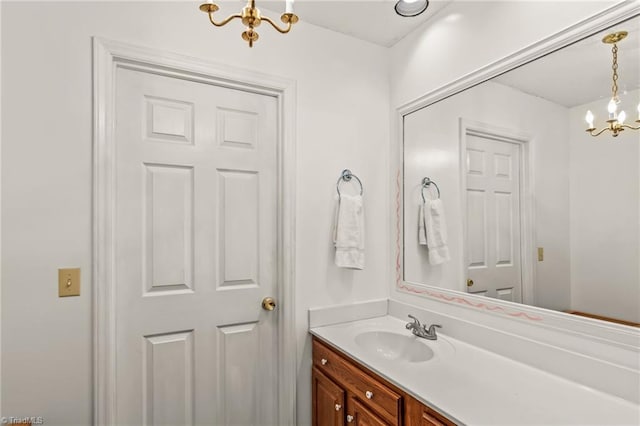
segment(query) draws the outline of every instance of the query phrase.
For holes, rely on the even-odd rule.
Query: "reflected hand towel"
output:
[[[449,250],[447,243],[447,238],[446,223],[444,214],[443,203],[439,198],[434,200],[427,200],[424,207],[424,213],[427,238],[427,243],[429,255],[429,263],[432,265],[438,265],[450,260]]]
[[[419,245],[427,246],[427,239],[425,221],[425,214],[424,216],[425,204],[423,203],[419,205],[418,226],[418,239]]]

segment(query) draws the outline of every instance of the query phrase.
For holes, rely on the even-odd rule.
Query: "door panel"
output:
[[[174,99],[166,99],[149,96],[145,96],[146,106],[146,139],[151,141],[154,140],[161,142],[172,142],[192,145],[194,142],[193,138],[194,122],[194,107],[193,103],[185,102]]]
[[[193,242],[194,238],[193,219],[193,167],[180,167],[161,165],[144,164],[143,227],[144,246],[143,251],[145,295],[159,294],[158,292],[193,291]]]
[[[194,392],[193,339],[193,330],[190,331],[145,337],[143,353],[143,424],[164,424],[168,425],[193,424]]]
[[[496,232],[496,239],[495,243],[496,253],[496,266],[512,266],[514,261],[513,256],[514,235],[513,224],[514,220],[513,216],[514,212],[513,193],[495,192]]]
[[[486,192],[483,190],[470,190],[467,191],[467,231],[468,235],[467,254],[468,262],[470,268],[487,268],[487,245],[486,202]]]
[[[116,74],[115,181],[116,335],[116,397],[117,425],[159,424],[277,424],[277,384],[278,310],[269,313],[259,307],[263,297],[277,295],[275,262],[277,222],[276,159],[277,99],[202,83],[120,68]]]
[[[219,287],[233,287],[251,285],[255,286],[259,283],[257,277],[258,257],[258,216],[259,212],[258,197],[258,184],[259,178],[256,173],[241,171],[219,171],[218,180],[220,186],[219,221],[218,235],[220,236],[219,260],[220,270]]]
[[[260,379],[255,356],[259,353],[260,329],[257,322],[246,324],[218,327],[218,362],[220,374],[217,389],[217,394],[220,398],[220,406],[224,408],[221,416],[225,425],[260,425],[259,406]]]
[[[520,148],[518,144],[500,141],[487,137],[467,134],[466,171],[466,242],[467,278],[473,281],[473,285],[467,288],[468,292],[509,301],[520,302],[522,292],[520,230],[521,217],[520,212]]]

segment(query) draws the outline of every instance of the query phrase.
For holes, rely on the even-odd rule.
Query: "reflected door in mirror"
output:
[[[467,134],[466,159],[466,203],[467,291],[471,293],[517,302],[522,302],[521,252],[520,241],[520,146],[514,143],[500,141],[486,136]]]

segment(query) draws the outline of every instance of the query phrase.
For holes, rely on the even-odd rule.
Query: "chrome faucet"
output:
[[[405,325],[406,329],[411,330],[414,335],[418,337],[424,338],[430,340],[437,340],[437,336],[435,328],[442,328],[442,326],[437,324],[431,324],[428,328],[420,323],[418,319],[411,315],[408,315],[409,318],[413,319],[413,322],[410,322]]]

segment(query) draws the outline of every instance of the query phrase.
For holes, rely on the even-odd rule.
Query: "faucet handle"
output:
[[[433,330],[437,327],[438,328],[442,328],[442,325],[437,324],[433,324],[428,327],[428,333],[433,334],[431,333],[435,333],[435,330]],[[426,325],[424,328],[426,329]]]
[[[409,314],[408,317],[414,321],[413,325],[420,326],[420,322],[417,318],[412,315]],[[407,328],[409,328],[411,324],[407,324]]]

